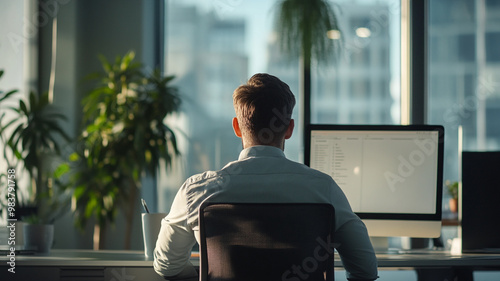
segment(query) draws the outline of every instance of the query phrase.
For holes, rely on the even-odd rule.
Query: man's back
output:
[[[197,211],[200,204],[206,199],[210,197],[210,201],[225,202],[300,203],[331,203],[339,214],[336,230],[350,219],[358,219],[353,213],[342,191],[329,176],[318,171],[311,169],[304,165],[287,159],[279,148],[268,146],[256,146],[243,150],[238,161],[231,162],[218,172],[209,172],[192,177],[189,188],[185,189],[190,217],[189,222],[194,226],[197,222]]]
[[[377,265],[374,253],[366,232],[364,225],[358,217],[353,213],[343,192],[329,176],[306,166],[286,159],[282,150],[269,146],[255,146],[242,151],[238,161],[231,162],[220,171],[203,173],[189,178],[179,191],[167,219],[172,225],[185,226],[190,230],[199,242],[198,223],[198,208],[206,200],[213,202],[291,203],[328,203],[334,206],[336,220],[335,245],[349,274],[368,279],[376,279]],[[161,234],[157,243],[163,244]]]

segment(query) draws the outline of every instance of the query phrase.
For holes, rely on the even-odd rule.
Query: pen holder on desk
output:
[[[142,224],[144,243],[144,251],[146,257],[153,257],[153,253],[156,243],[161,226],[161,222],[163,218],[168,214],[165,213],[142,213]]]

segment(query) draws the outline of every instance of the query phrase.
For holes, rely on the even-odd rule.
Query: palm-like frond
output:
[[[17,115],[0,127],[2,132],[11,127],[16,125],[7,141],[7,146],[3,149],[10,149],[18,159],[23,161],[24,166],[32,176],[34,170],[40,166],[39,154],[43,152],[52,152],[57,155],[60,151],[58,143],[55,138],[56,134],[60,136],[68,142],[69,137],[60,124],[61,121],[66,119],[64,115],[50,111],[50,106],[48,102],[48,95],[44,94],[37,98],[36,94],[32,92],[29,96],[28,103],[20,99],[18,108],[8,107]]]
[[[327,37],[327,33],[332,30],[336,30],[340,31],[336,15],[329,1],[323,0],[283,0],[278,2],[277,6],[278,12],[276,19],[276,26],[278,33],[281,50],[291,57],[295,58],[302,57],[306,64],[310,64],[311,60],[315,60],[319,63],[324,63],[336,59],[339,53],[341,45],[341,40],[333,40]]]

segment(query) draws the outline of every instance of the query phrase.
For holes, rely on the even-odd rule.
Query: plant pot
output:
[[[26,249],[35,251],[36,253],[45,254],[49,254],[53,243],[54,231],[54,224],[25,224],[23,230],[24,241],[24,245]]]
[[[453,213],[457,213],[458,211],[458,200],[454,198],[451,198],[449,201],[449,207],[451,212]]]

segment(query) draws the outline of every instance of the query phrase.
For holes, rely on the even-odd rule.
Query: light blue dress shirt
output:
[[[377,260],[365,226],[358,216],[354,214],[343,192],[330,176],[299,163],[287,159],[281,149],[269,146],[253,146],[242,151],[238,160],[228,164],[222,169],[218,171],[210,171],[190,177],[179,190],[173,202],[170,212],[163,221],[154,253],[154,268],[157,273],[163,276],[173,276],[181,273],[191,266],[189,262],[191,248],[199,240],[198,221],[198,208],[203,201],[209,197],[214,201],[223,202],[250,202],[273,203],[289,202],[294,203],[329,203],[334,206],[336,219],[334,241],[347,273],[347,278],[372,279],[377,279]]]

